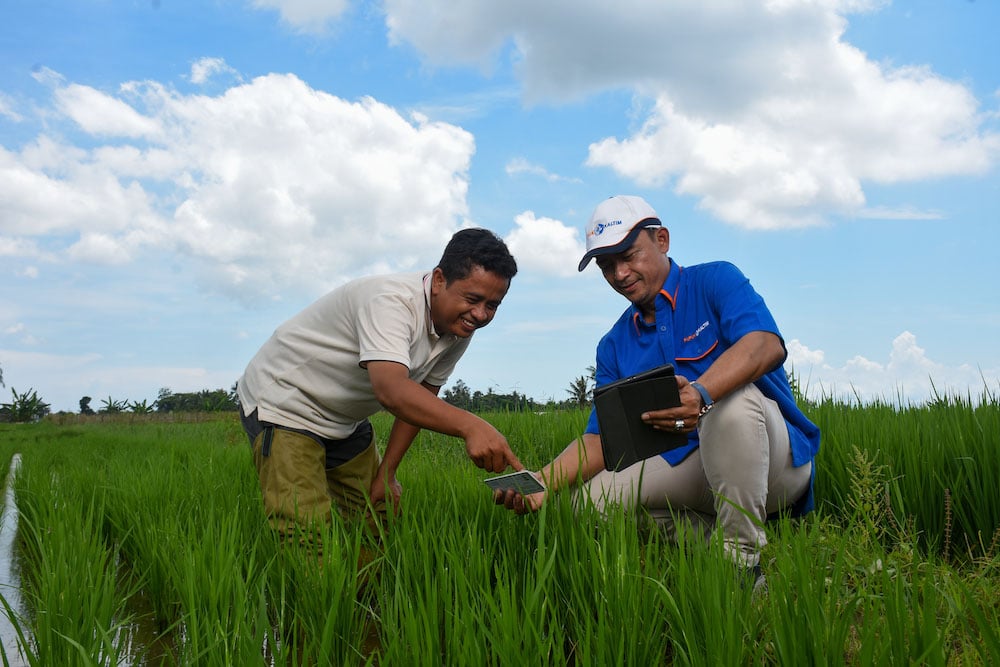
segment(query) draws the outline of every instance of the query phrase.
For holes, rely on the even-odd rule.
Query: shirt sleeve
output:
[[[599,387],[619,379],[623,376],[619,369],[616,355],[614,351],[614,342],[610,334],[604,336],[598,344],[596,362],[595,387]],[[593,406],[584,432],[590,434],[600,434],[596,408]]]
[[[781,338],[777,325],[763,299],[755,290],[744,274],[733,264],[726,262],[717,262],[713,268],[713,279],[706,282],[707,295],[713,304],[718,316],[718,320],[725,348],[729,347],[748,333],[762,331],[773,333]]]
[[[417,319],[413,304],[399,294],[380,294],[360,304],[357,310],[356,322],[359,345],[359,361],[362,365],[370,361],[391,361],[399,363],[409,368],[411,363],[410,354],[411,343],[416,333]]]

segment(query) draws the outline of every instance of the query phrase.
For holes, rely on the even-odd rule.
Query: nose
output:
[[[487,323],[490,319],[490,314],[488,309],[485,304],[480,304],[473,307],[472,314],[475,320],[480,323]]]

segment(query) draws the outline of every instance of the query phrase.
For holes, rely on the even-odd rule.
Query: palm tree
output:
[[[586,407],[590,403],[592,392],[590,380],[587,376],[579,376],[572,381],[566,391],[571,395],[572,401],[581,407]]]

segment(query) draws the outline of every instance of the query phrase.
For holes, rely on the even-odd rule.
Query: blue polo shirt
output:
[[[598,386],[668,363],[673,364],[677,373],[692,381],[700,377],[719,356],[746,334],[756,331],[770,332],[781,337],[776,324],[763,300],[740,270],[730,262],[715,262],[683,267],[670,260],[671,269],[656,301],[655,324],[646,324],[638,307],[631,305],[601,339],[597,348],[596,382]],[[820,430],[798,409],[783,367],[779,365],[754,382],[764,395],[777,403],[788,427],[793,465],[797,467],[812,461],[818,452],[820,441]],[[679,463],[698,447],[698,434],[695,430],[689,437],[689,445],[661,454],[672,465]],[[802,514],[813,509],[813,484],[810,480],[809,490],[793,509],[793,514]],[[599,434],[596,411],[592,410],[586,429],[587,433]]]

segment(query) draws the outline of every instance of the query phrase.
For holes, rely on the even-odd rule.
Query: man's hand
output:
[[[369,491],[369,498],[373,505],[381,501],[385,501],[387,505],[391,505],[393,512],[397,514],[402,510],[400,505],[402,489],[401,485],[394,475],[383,475],[380,470],[372,482]]]
[[[520,493],[514,489],[507,489],[494,491],[494,502],[498,505],[502,505],[520,515],[530,512],[538,511],[544,503],[548,494],[548,490],[526,495]],[[537,479],[538,473],[532,473]]]
[[[658,430],[683,433],[689,433],[697,429],[700,413],[702,399],[700,394],[697,390],[690,386],[690,382],[682,376],[676,375],[681,402],[681,406],[647,412],[642,415],[643,422],[651,425]]]
[[[501,473],[510,465],[517,471],[522,470],[523,466],[511,450],[504,436],[485,420],[471,413],[451,405],[436,397],[440,387],[417,383],[408,377],[408,369],[402,364],[385,361],[373,361],[366,364],[376,398],[384,408],[396,417],[396,424],[402,422],[410,425],[406,437],[400,437],[398,447],[391,438],[385,458],[398,465],[420,427],[459,437],[465,441],[467,454],[477,466],[490,472]]]
[[[782,341],[776,334],[764,331],[754,331],[746,334],[719,356],[697,380],[717,402],[739,388],[756,380],[782,363],[786,354]],[[689,433],[697,428],[702,402],[701,394],[690,385],[689,380],[680,375],[676,375],[682,405],[674,408],[647,412],[642,417],[643,421],[660,430]]]
[[[524,470],[523,466],[511,449],[505,437],[491,425],[483,420],[480,425],[465,438],[467,454],[476,466],[490,472],[501,473],[510,465],[516,471]]]

